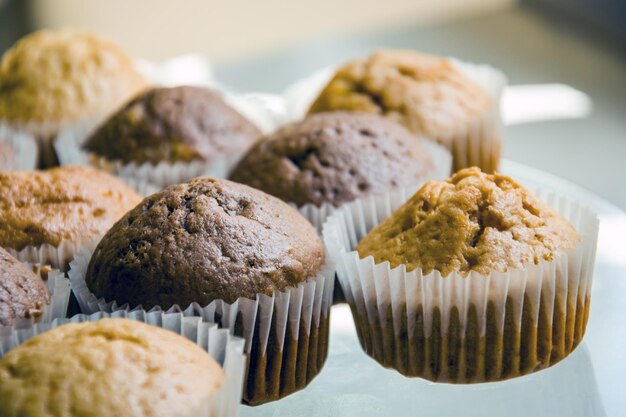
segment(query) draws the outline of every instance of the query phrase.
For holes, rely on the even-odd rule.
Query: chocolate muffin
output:
[[[185,86],[170,88],[154,88],[136,97],[116,113],[93,133],[84,145],[86,150],[109,160],[121,161],[125,163],[134,162],[138,164],[149,162],[155,164],[163,161],[172,162],[210,161],[242,154],[261,136],[260,131],[250,122],[235,110],[226,104],[218,94],[205,88]]]
[[[194,302],[205,305],[217,299],[233,302],[240,297],[255,298],[257,294],[270,294],[295,286],[318,272],[324,260],[322,244],[311,225],[294,210],[279,200],[246,186],[223,180],[197,178],[186,183],[171,186],[147,198],[143,202],[120,219],[103,238],[93,254],[86,276],[87,285],[96,296],[116,301],[120,304],[141,305],[147,309],[157,306],[167,309],[175,304],[185,307]]]
[[[141,201],[141,197],[129,188],[121,181],[110,175],[87,167],[66,166],[42,171],[10,171],[0,172],[0,215],[3,220],[0,224],[0,246],[8,249],[12,252],[18,252],[27,247],[39,248],[44,245],[56,248],[63,242],[79,245],[83,241],[89,240],[102,235],[127,211]],[[52,260],[36,259],[27,259],[31,261],[45,263]],[[67,253],[68,259],[60,260],[64,264],[71,259],[73,253]],[[57,260],[55,267],[62,268],[67,265],[59,265]]]
[[[422,54],[408,50],[402,51],[380,50],[365,58],[356,59],[347,63],[339,69],[311,106],[310,113],[340,110],[368,112],[383,115],[402,124],[415,133],[436,141],[449,149],[454,157],[453,165],[454,171],[476,164],[486,171],[494,171],[497,167],[500,155],[499,137],[495,137],[498,117],[497,101],[446,58]]]
[[[103,319],[93,322],[65,324],[36,336],[10,351],[0,361],[0,413],[2,417],[130,416],[138,417],[164,417],[197,415],[214,401],[225,381],[224,371],[217,362],[200,347],[174,332],[129,319]]]
[[[398,124],[380,116],[366,113],[332,112],[311,115],[300,122],[286,127],[258,142],[240,162],[231,174],[230,179],[259,189],[299,206],[310,204],[318,206],[327,203],[337,206],[369,194],[377,194],[403,186],[416,184],[434,167],[431,158],[420,144],[420,139]]]
[[[42,279],[37,275],[26,265],[20,262],[12,256],[4,249],[0,248],[0,326],[12,326],[16,318],[36,318],[42,315],[44,307],[50,303],[50,295]]]
[[[197,178],[188,182],[170,186],[146,199],[117,222],[96,247],[88,264],[83,283],[70,272],[74,288],[84,288],[107,302],[115,301],[119,307],[127,303],[130,308],[140,305],[146,309],[157,307],[168,309],[175,305],[186,308],[192,303],[196,315],[201,308],[203,317],[211,319],[247,339],[248,371],[243,397],[247,404],[259,404],[280,398],[306,386],[321,369],[327,355],[329,314],[333,271],[324,266],[325,254],[316,230],[293,208],[276,198],[242,184],[209,178]],[[80,289],[78,299],[84,298]]]

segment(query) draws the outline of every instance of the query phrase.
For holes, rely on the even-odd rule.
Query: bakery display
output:
[[[154,416],[193,415],[219,399],[220,389],[225,382],[224,370],[210,355],[194,343],[170,331],[133,320],[121,319],[104,319],[78,324],[70,323],[40,334],[7,353],[0,361],[0,417],[49,416],[111,416],[115,415]]]
[[[3,220],[0,224],[0,245],[15,255],[21,260],[34,262],[49,263],[58,268],[65,268],[77,249],[84,243],[102,235],[127,211],[141,201],[141,197],[115,177],[88,167],[66,166],[42,171],[0,171],[0,212]]]
[[[83,148],[97,156],[126,163],[133,162],[137,164],[145,163],[207,161],[236,157],[241,155],[262,135],[257,127],[224,102],[217,93],[205,88],[188,86],[181,86],[170,88],[154,88],[146,91],[134,98],[105,122],[89,137]]]
[[[86,31],[70,29],[38,31],[26,36],[5,52],[0,61],[0,122],[35,136],[41,142],[42,162],[46,165],[54,164],[56,158],[51,143],[62,128],[72,124],[97,121],[105,117],[132,96],[146,87],[147,83],[135,69],[132,60],[116,45]]]
[[[354,112],[328,112],[309,116],[302,121],[285,127],[258,142],[236,166],[230,176],[231,180],[252,186],[300,207],[307,204],[318,206],[325,204],[336,206],[370,194],[379,194],[394,188],[418,184],[434,171],[433,159],[420,143],[420,139],[401,126],[380,116]]]
[[[384,198],[375,205],[355,204],[329,218],[324,234],[329,253],[335,254],[340,282],[354,313],[360,342],[368,354],[385,366],[393,368],[406,375],[447,382],[472,382],[495,381],[526,374],[551,366],[569,354],[583,339],[589,312],[590,292],[598,226],[596,216],[571,201],[548,196],[555,209],[544,203],[509,177],[482,173],[477,167],[458,172],[444,182],[429,182],[405,203]],[[352,223],[354,219],[366,219],[369,225],[372,218],[379,219],[370,231]],[[344,235],[351,228],[356,229],[358,242]]]
[[[450,60],[446,58],[428,55],[408,50],[380,50],[365,58],[355,59],[341,66],[310,107],[309,112],[314,113],[336,110],[368,112],[383,115],[404,125],[413,132],[434,140],[450,150],[453,156],[453,171],[475,165],[488,172],[492,172],[497,169],[500,156],[499,98],[493,96]],[[494,90],[498,90],[503,82],[502,77],[494,77]]]
[[[243,401],[254,405],[280,398],[306,386],[320,370],[325,360],[328,346],[328,316],[332,293],[333,269],[325,265],[324,249],[316,230],[297,211],[278,199],[250,187],[225,180],[197,178],[186,183],[170,186],[149,197],[119,220],[102,239],[85,265],[82,259],[77,259],[70,271],[72,286],[84,312],[105,311],[121,307],[169,310],[175,306],[208,315],[247,339],[246,352],[249,356],[248,382],[244,388]],[[230,310],[229,315],[214,312]]]

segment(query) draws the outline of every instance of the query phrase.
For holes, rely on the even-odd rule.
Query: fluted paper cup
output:
[[[318,274],[295,287],[276,292],[271,296],[259,294],[256,299],[240,298],[230,305],[222,300],[216,300],[205,306],[194,303],[188,306],[172,306],[167,312],[181,312],[186,316],[199,316],[208,321],[217,323],[235,335],[243,337],[246,341],[244,350],[247,356],[247,378],[243,391],[243,401],[252,406],[279,399],[306,386],[320,371],[327,357],[329,328],[329,318],[334,280],[334,266],[327,262]],[[76,297],[83,313],[133,311],[141,306],[118,305],[115,301],[96,297],[86,285],[85,276],[91,256],[97,245],[97,240],[82,249],[71,264],[69,274],[72,290]],[[155,307],[149,311],[162,311],[161,307]]]
[[[0,124],[0,169],[5,170],[31,170],[36,169],[39,155],[37,143],[34,137],[27,133],[22,131],[15,131],[5,124]]]
[[[225,376],[224,384],[200,407],[192,412],[188,417],[234,417],[238,415],[239,404],[242,390],[246,358],[243,352],[244,341],[238,337],[231,336],[227,330],[221,329],[214,323],[209,323],[198,317],[185,317],[182,312],[174,313],[165,313],[161,311],[148,312],[141,310],[136,310],[131,312],[119,311],[112,313],[98,313],[90,315],[77,315],[69,319],[55,319],[52,323],[38,324],[25,328],[0,328],[0,357],[30,338],[62,325],[69,323],[91,322],[110,317],[132,319],[169,330],[185,337],[195,343],[215,359],[223,369]]]
[[[333,214],[324,225],[323,236],[328,250],[337,266],[338,277],[354,316],[360,342],[365,352],[386,367],[393,368],[408,376],[418,376],[434,381],[465,383],[501,380],[530,373],[551,366],[565,357],[578,345],[583,337],[588,319],[598,227],[597,215],[578,204],[555,194],[540,190],[536,195],[566,217],[574,226],[583,239],[576,247],[556,254],[552,260],[529,265],[523,269],[491,273],[487,275],[471,272],[465,276],[454,272],[443,278],[437,270],[425,275],[419,268],[408,273],[404,265],[391,269],[389,262],[375,264],[372,257],[360,258],[354,247],[370,230],[390,215],[411,196],[409,192],[361,200],[343,207]]]

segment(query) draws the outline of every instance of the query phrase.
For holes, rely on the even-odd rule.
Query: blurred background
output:
[[[208,56],[217,79],[234,90],[280,93],[291,83],[321,68],[338,64],[352,57],[367,54],[377,48],[410,48],[492,65],[506,72],[511,86],[505,94],[503,108],[505,120],[504,157],[558,175],[598,194],[624,209],[626,202],[626,0],[436,0],[319,0],[302,2],[228,0],[175,2],[164,0],[90,0],[0,0],[0,51],[4,51],[24,34],[40,28],[85,27],[117,42],[134,56],[159,61],[187,53],[200,53]]]

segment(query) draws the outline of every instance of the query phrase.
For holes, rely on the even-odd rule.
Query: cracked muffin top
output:
[[[242,184],[209,178],[197,178],[188,182],[170,186],[146,199],[117,222],[103,238],[93,253],[86,275],[86,284],[95,295],[109,301],[116,300],[119,306],[127,303],[147,309],[157,306],[167,309],[176,304],[184,309],[194,301],[203,306],[218,298],[231,303],[240,297],[255,298],[257,294],[270,294],[295,286],[318,273],[324,261],[324,253],[321,241],[312,225],[294,209],[278,199]]]
[[[486,275],[494,270],[504,272],[510,269],[520,269],[529,264],[551,259],[561,251],[575,247],[580,238],[573,226],[562,216],[535,197],[509,177],[500,174],[488,175],[474,167],[462,170],[444,182],[429,182],[394,213],[363,238],[356,248],[361,258],[373,256],[376,263],[389,261],[392,268],[404,264],[409,271],[420,267],[425,274],[437,269],[444,277],[453,271],[465,274],[472,270]]]
[[[154,88],[136,97],[114,115],[94,132],[84,145],[85,149],[107,159],[141,163],[147,162],[156,163],[163,161],[175,162],[179,161],[188,162],[195,160],[209,161],[226,156],[235,156],[243,154],[262,134],[257,127],[224,102],[218,94],[205,88],[188,86],[182,86],[171,88]]]
[[[174,332],[129,319],[104,319],[92,322],[66,324],[36,336],[9,352],[0,361],[0,414],[4,417],[130,416],[139,417],[167,417],[189,415],[217,393],[224,382],[224,372],[218,363],[200,347]]]
[[[34,134],[54,134],[61,124],[108,114],[146,86],[146,81],[134,68],[132,60],[116,45],[85,31],[70,29],[38,31],[23,38],[4,54],[0,62],[0,119],[28,126],[32,123],[42,124]]]
[[[121,181],[109,174],[88,167],[72,166],[64,166],[47,170],[37,171],[5,171],[0,173],[0,246],[18,251],[28,246],[40,246],[47,243],[57,248],[63,240],[77,241],[96,237],[103,234],[125,213],[141,201],[141,197]]]
[[[35,318],[42,315],[44,307],[50,303],[50,296],[43,280],[26,265],[20,262],[0,246],[0,326],[12,326],[16,318]]]
[[[354,112],[327,112],[308,116],[303,121],[286,127],[258,142],[240,162],[230,175],[232,180],[252,186],[282,199],[300,206],[310,203],[320,206],[324,203],[330,203],[336,206],[370,194],[382,193],[394,188],[415,184],[433,167],[431,158],[420,145],[420,139],[398,124],[378,115]]]
[[[468,123],[483,115],[492,105],[492,99],[484,90],[455,67],[448,59],[407,50],[380,50],[367,57],[350,61],[340,68],[309,109],[310,113],[336,110],[359,111],[381,114],[401,123],[413,132],[432,138],[439,138],[447,132],[452,133],[459,129],[466,129]]]

